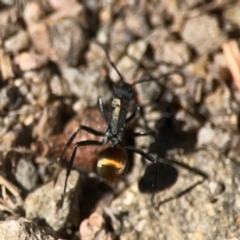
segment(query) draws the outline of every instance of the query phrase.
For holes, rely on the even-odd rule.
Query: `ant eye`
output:
[[[97,172],[100,177],[106,181],[109,182],[119,181],[125,174],[127,170],[128,166],[128,156],[126,152],[122,149],[117,148],[113,147],[115,148],[108,148],[100,152],[98,158],[97,167]]]

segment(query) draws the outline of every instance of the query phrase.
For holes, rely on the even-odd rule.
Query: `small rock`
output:
[[[157,61],[162,61],[170,64],[177,65],[183,65],[190,61],[190,58],[191,54],[187,45],[184,43],[172,41],[168,41],[161,45],[155,46],[156,48],[154,52],[156,62]]]
[[[123,21],[123,20],[118,19],[120,20],[116,20],[114,24],[111,29],[110,33],[111,45],[114,46],[114,51],[121,52],[122,52],[132,40],[133,37],[126,28],[126,27]]]
[[[208,59],[207,55],[203,55],[199,57],[193,62],[190,62],[186,67],[186,73],[188,73],[191,77],[191,79],[196,79],[201,78],[206,79],[207,77],[206,67]]]
[[[143,9],[149,13],[148,18],[148,20],[150,24],[153,28],[157,28],[160,26],[162,27],[160,28],[166,27],[166,22],[169,21],[175,13],[180,4],[180,2],[165,2],[160,1],[156,2],[150,2],[148,3],[148,7],[145,7],[143,4],[144,8]],[[142,2],[140,3],[144,4],[146,3]]]
[[[3,134],[7,129],[1,129],[0,136],[0,144],[2,149],[10,149],[15,146],[16,141],[17,137],[17,134],[16,133],[12,131],[8,131],[7,133]],[[1,136],[2,135],[4,136]]]
[[[230,152],[229,150],[228,156],[239,164],[240,162],[240,137],[238,133],[237,133],[233,135],[231,139],[231,143]]]
[[[22,30],[21,30],[14,35],[9,38],[4,42],[4,46],[6,51],[9,52],[15,53],[25,49],[29,47],[29,40],[26,31]]]
[[[137,70],[137,63],[131,58],[127,56],[125,56],[120,59],[116,66],[119,71],[120,72],[123,77],[124,75],[124,80],[127,82],[132,79],[135,74]],[[116,69],[111,69],[110,72],[110,76],[112,81],[114,82],[118,82],[120,78],[118,74],[115,70]]]
[[[69,85],[69,87],[72,93],[77,96],[87,101],[88,106],[96,106],[98,97],[102,95],[104,103],[109,101],[110,100],[112,96],[112,92],[109,87],[105,80],[104,76],[101,75],[101,73],[94,69],[83,69],[82,71],[78,70],[75,68],[64,67],[62,70],[63,77],[65,78]]]
[[[12,64],[9,54],[5,53],[4,51],[0,49],[0,70],[1,76],[3,80],[8,80],[9,78],[13,78],[15,75],[13,71]]]
[[[183,39],[189,44],[194,47],[195,50],[200,54],[209,53],[215,50],[221,46],[225,39],[225,35],[222,32],[218,25],[216,18],[206,15],[202,16],[201,16],[187,20],[183,28],[182,35]]]
[[[153,47],[154,53],[157,50],[158,46],[163,44],[166,41],[169,34],[167,30],[165,29],[160,28],[156,28],[146,37],[146,41]]]
[[[18,109],[21,105],[22,107],[23,99],[21,93],[20,93],[18,88],[14,86],[9,85],[6,87],[2,87],[1,91],[0,92],[1,97],[0,100],[0,110],[3,111],[7,109]]]
[[[52,49],[55,53],[57,58],[55,60],[53,55],[53,60],[58,61],[64,61],[68,63],[69,65],[76,66],[79,60],[81,54],[85,48],[86,46],[86,38],[85,34],[83,30],[77,22],[70,18],[69,19],[65,18],[67,19],[59,19],[59,21],[54,22],[50,22],[50,26],[49,37],[50,37],[52,46],[51,47]],[[46,51],[46,55],[51,57],[51,55],[49,55]]]
[[[239,3],[238,3],[225,10],[224,14],[225,18],[225,19],[239,26],[240,26],[240,7]]]
[[[220,129],[215,129],[212,127],[208,125],[206,125],[199,130],[197,137],[197,144],[198,148],[205,146],[209,144],[212,144],[217,147],[221,149],[226,149],[229,147],[231,140],[230,134],[228,131],[224,131]]]
[[[71,171],[68,181],[66,192],[64,198],[62,207],[59,208],[57,205],[59,202],[62,193],[65,180],[66,176],[66,172],[64,169],[59,175],[56,184],[52,181],[39,188],[33,192],[28,195],[25,201],[25,206],[26,216],[28,219],[32,219],[36,218],[40,219],[44,219],[49,226],[51,226],[54,231],[58,231],[63,228],[67,223],[78,227],[79,221],[79,196],[79,184],[80,176],[77,171]]]
[[[135,85],[135,88],[137,92],[138,103],[142,106],[143,105],[148,105],[152,103],[152,102],[158,98],[161,92],[161,89],[159,85],[156,81],[150,80],[149,81],[143,82],[140,83]]]
[[[15,220],[1,221],[0,224],[0,232],[1,232],[0,236],[0,240],[18,240],[23,239],[34,240],[38,239],[39,240],[55,240],[59,239],[57,235],[50,230],[37,225],[34,223],[28,220],[24,219],[18,219],[20,220]]]
[[[55,75],[50,79],[50,85],[51,91],[54,95],[59,96],[64,96],[65,93],[65,96],[68,95],[67,92],[68,88],[67,90],[65,86],[64,87],[64,83],[63,80],[59,77],[61,76]]]
[[[231,79],[232,79],[232,77],[229,70],[226,60],[225,56],[221,53],[215,55],[212,63],[208,64],[207,64],[208,73],[212,75],[210,76],[214,79],[219,79],[220,81],[227,82]],[[206,67],[206,64],[204,64],[205,65]]]
[[[20,25],[17,20],[18,20],[17,11],[13,8],[3,11],[1,9],[0,20],[0,38],[2,39],[6,39],[13,35],[14,34],[20,29]]]
[[[144,108],[144,112],[145,120],[149,129],[155,129],[156,127],[157,122],[163,117],[163,113],[157,109],[153,107],[155,106],[147,106],[145,107]],[[141,122],[141,120],[139,119],[140,121],[138,122]],[[143,130],[146,131],[146,130],[147,129]],[[145,126],[146,128],[146,125]]]
[[[146,18],[143,13],[133,12],[134,11],[129,11],[127,14],[125,21],[127,29],[131,32],[136,36],[138,37],[142,37],[146,35],[148,33],[149,27],[147,23]]]
[[[44,15],[44,13],[43,9],[39,3],[35,2],[30,2],[25,6],[23,14],[24,21],[25,19],[26,24],[30,24],[38,22]]]
[[[200,103],[202,100],[204,84],[205,83],[203,79],[199,77],[193,76],[192,76],[187,79],[185,87],[187,91],[187,94],[192,98],[195,103]]]
[[[181,124],[181,129],[186,132],[191,131],[197,130],[200,126],[200,122],[193,116],[186,111],[182,109],[177,112],[175,116],[175,120]]]
[[[81,224],[79,230],[79,232],[81,239],[96,240],[113,240],[115,239],[112,233],[108,232],[107,230],[105,221],[102,215],[96,212],[95,212],[91,214],[89,218],[84,220]]]
[[[156,28],[147,36],[146,41],[152,46],[153,50],[154,57],[157,62],[159,62],[159,61],[168,63],[176,65],[181,65],[188,62],[190,59],[191,55],[190,51],[188,47],[185,43],[169,40],[170,37],[168,32],[164,29]]]
[[[211,121],[218,126],[220,126],[224,129],[228,128],[237,129],[238,121],[238,119],[237,114],[232,111],[231,104],[231,94],[229,90],[225,85],[221,85],[212,93],[207,96],[206,95],[205,101],[206,107],[208,110],[211,116]]]
[[[31,190],[35,188],[37,184],[38,177],[36,168],[30,159],[20,158],[17,164],[15,176],[17,180],[25,190]]]
[[[179,6],[178,4],[179,10],[177,12],[182,10],[183,11],[190,10],[190,11],[196,7],[196,6],[200,6],[205,3],[204,0],[186,0],[179,2]]]
[[[215,130],[210,126],[208,125],[203,127],[198,131],[197,140],[197,146],[200,147],[206,145],[204,144],[208,144],[212,142],[215,136]]]
[[[129,45],[127,49],[127,54],[131,57],[136,61],[137,61],[137,62],[141,60],[147,49],[147,45],[146,41],[142,40],[137,40],[139,41],[136,41]]]
[[[62,108],[60,103],[56,101],[51,104],[50,104],[43,109],[41,114],[40,118],[36,119],[37,121],[36,125],[34,126],[33,135],[33,136],[37,137],[41,139],[47,139],[52,135],[61,131],[59,130],[62,129],[62,121],[60,120],[61,118]]]
[[[15,65],[16,63],[19,67],[21,71],[27,71],[40,68],[47,64],[48,60],[46,56],[42,55],[32,52],[23,52],[19,54],[14,58]]]
[[[65,0],[50,0],[48,1],[51,7],[55,10],[60,10],[65,8],[69,8],[67,7],[71,6],[75,5],[77,1],[75,0],[70,0],[66,2]]]
[[[111,31],[111,28],[107,25],[102,25],[104,26],[100,27],[97,33],[96,39],[98,39],[96,40],[103,44],[106,44],[108,42],[108,38]]]
[[[89,45],[89,49],[87,53],[86,54],[86,58],[90,66],[94,68],[102,67],[106,62],[106,54],[102,48],[97,44],[93,42],[92,41]]]
[[[54,13],[47,18],[40,20],[42,16],[42,11],[43,11],[38,3],[29,3],[26,7],[24,13],[24,18],[27,24],[29,34],[32,40],[38,51],[44,54],[48,57],[53,61],[66,62],[71,65],[77,65],[80,55],[85,48],[86,44],[86,37],[84,32],[80,24],[77,19],[78,14],[82,14],[81,17],[83,16],[82,7],[80,11],[77,9],[73,16],[70,11],[70,16],[66,14],[69,12],[63,12],[62,14]],[[35,13],[37,14],[33,14],[31,7],[38,8]]]
[[[10,87],[2,87],[0,91],[0,110],[3,111],[5,110],[3,109],[7,109],[11,108],[11,98],[8,93],[12,87],[8,86]]]
[[[184,86],[185,80],[183,76],[177,73],[174,73],[169,76],[171,82],[177,87],[181,87]]]
[[[104,9],[103,7],[102,9],[100,9],[99,13],[99,17],[100,21],[104,24],[102,25],[107,25],[111,24],[112,16],[113,12],[112,14],[111,9],[107,8]]]
[[[45,107],[50,97],[49,86],[48,82],[50,77],[48,73],[45,73],[44,69],[39,69],[39,71],[30,71],[24,72],[23,76],[26,83],[28,83],[29,93],[25,96],[27,99],[33,106],[38,105],[44,107]]]
[[[122,75],[126,82],[131,83],[129,84],[133,83],[134,75],[135,77],[138,67],[138,63],[142,58],[147,48],[147,44],[145,41],[139,40],[129,45],[127,51],[127,55],[122,57],[116,65],[117,68]],[[115,70],[111,67],[110,74],[111,79],[114,83],[119,81],[119,77]]]
[[[222,131],[224,130],[217,129],[215,132],[215,136],[212,142],[212,144],[220,148],[221,149],[228,149],[231,141],[231,132],[227,131]]]

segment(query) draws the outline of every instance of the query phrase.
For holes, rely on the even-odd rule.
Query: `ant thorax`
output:
[[[111,146],[113,147],[119,142],[123,140],[124,134],[125,122],[128,110],[123,106],[122,100],[118,98],[113,98],[111,105],[111,116],[108,130],[107,133],[109,130],[109,137]]]

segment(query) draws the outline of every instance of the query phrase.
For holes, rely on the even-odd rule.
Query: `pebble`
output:
[[[219,48],[226,38],[224,34],[219,27],[219,25],[216,18],[212,17],[208,15],[204,15],[194,18],[188,19],[185,23],[183,28],[182,35],[183,39],[190,45],[200,54],[206,54],[212,52],[217,49]]]
[[[142,12],[140,13],[133,11],[129,11],[126,16],[125,21],[126,26],[129,31],[133,34],[138,37],[143,37],[148,34],[149,28],[146,17]]]
[[[109,87],[105,80],[104,76],[101,75],[101,73],[94,69],[84,69],[81,71],[75,68],[65,67],[66,68],[62,68],[63,73],[62,71],[63,76],[66,80],[68,82],[69,86],[71,92],[78,97],[83,98],[88,104],[88,106],[96,106],[98,97],[102,95],[104,103],[110,100],[112,96],[112,92]]]
[[[86,219],[81,223],[79,230],[79,232],[81,239],[98,240],[113,240],[115,239],[113,234],[112,233],[107,231],[105,220],[102,215],[96,212],[94,212]]]
[[[32,52],[23,52],[19,54],[14,58],[15,65],[16,63],[19,67],[21,71],[27,71],[36,69],[40,68],[44,66],[48,63],[48,60],[46,56],[42,55]]]
[[[23,188],[29,191],[35,188],[37,184],[38,176],[36,168],[32,162],[31,159],[20,158],[17,165],[16,170],[15,176],[17,180],[21,185]]]
[[[13,70],[12,63],[10,57],[10,55],[6,53],[2,50],[0,48],[0,73],[3,80],[7,80],[13,78],[15,75]]]
[[[238,3],[225,10],[224,15],[224,16],[226,19],[227,20],[234,24],[238,25],[239,28],[240,24],[240,4]]]
[[[81,9],[77,8],[75,12],[60,13],[58,12],[54,13],[48,17],[42,19],[44,14],[43,10],[39,4],[32,2],[27,5],[24,12],[24,19],[27,25],[27,29],[33,43],[38,50],[40,52],[47,56],[47,57],[53,61],[59,61],[71,65],[76,66],[79,60],[80,55],[85,48],[86,44],[86,38],[85,33],[80,24],[74,17],[77,18],[78,14],[82,13],[82,7]],[[83,13],[81,17],[84,15]]]
[[[7,52],[16,53],[20,51],[28,48],[29,46],[29,39],[27,34],[26,31],[22,30],[20,30],[14,35],[7,39],[4,43],[4,47]]]
[[[13,220],[1,221],[0,224],[0,230],[1,234],[0,236],[0,240],[18,240],[23,239],[34,240],[38,239],[39,240],[55,240],[59,239],[58,236],[49,229],[41,227],[33,222],[22,218],[21,218],[17,220]]]
[[[80,176],[77,171],[71,171],[68,181],[67,188],[62,207],[58,209],[57,204],[60,199],[62,193],[66,175],[66,169],[59,174],[56,184],[52,181],[46,184],[34,191],[29,194],[26,199],[24,209],[25,207],[26,217],[29,219],[33,219],[37,218],[40,219],[44,219],[49,226],[55,231],[58,231],[68,224],[73,224],[71,225],[77,226],[79,222],[79,200],[80,195],[79,192]]]

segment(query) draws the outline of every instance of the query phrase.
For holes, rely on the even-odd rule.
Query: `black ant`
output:
[[[139,105],[129,116],[127,116],[129,112],[131,100],[135,100],[134,92],[132,87],[134,84],[129,84],[125,82],[121,74],[112,61],[106,49],[98,43],[96,43],[103,48],[106,54],[108,61],[115,70],[120,78],[120,82],[113,87],[113,93],[114,97],[111,102],[111,107],[110,116],[107,115],[104,109],[102,99],[100,96],[98,99],[99,108],[103,118],[108,122],[108,126],[105,132],[100,132],[92,128],[85,126],[80,126],[72,135],[67,142],[62,152],[61,156],[57,159],[57,163],[61,164],[66,150],[75,138],[80,130],[83,130],[97,136],[101,136],[103,137],[102,141],[97,141],[89,140],[76,142],[68,167],[62,197],[62,199],[66,191],[67,182],[72,168],[76,153],[78,147],[90,145],[101,145],[109,143],[110,147],[104,150],[99,153],[96,168],[97,173],[101,178],[107,182],[112,182],[119,181],[125,174],[127,172],[129,159],[126,151],[128,150],[139,154],[153,163],[158,162],[155,158],[142,150],[126,144],[124,140],[125,124],[131,121],[136,116],[140,109]],[[151,135],[157,135],[152,131],[144,133],[134,133],[132,137]]]
[[[100,132],[92,128],[82,125],[74,132],[67,142],[62,152],[61,156],[57,159],[57,163],[61,164],[66,150],[75,138],[81,129],[94,135],[103,137],[101,141],[89,140],[76,142],[71,156],[66,175],[66,177],[62,194],[59,204],[61,206],[66,190],[68,178],[70,174],[78,147],[93,145],[100,145],[107,144],[111,145],[107,149],[103,150],[98,154],[98,158],[96,166],[96,172],[105,182],[115,182],[120,180],[126,173],[128,168],[129,162],[127,151],[139,154],[144,158],[155,164],[156,164],[156,174],[157,176],[157,163],[161,163],[171,165],[179,165],[189,169],[189,167],[174,161],[167,161],[163,159],[156,158],[140,149],[125,143],[125,125],[138,115],[140,108],[138,105],[133,112],[129,116],[131,102],[136,99],[133,89],[133,85],[147,81],[145,80],[141,80],[135,83],[131,84],[126,83],[123,77],[115,65],[111,60],[108,52],[100,43],[96,42],[105,52],[109,62],[120,78],[120,82],[113,87],[113,94],[114,96],[111,102],[111,107],[110,116],[107,115],[103,106],[103,102],[101,97],[98,98],[98,104],[102,116],[108,124],[108,126],[105,132]],[[153,131],[142,133],[135,133],[130,137],[135,137],[153,135],[157,142],[157,134]],[[192,171],[206,178],[205,174],[195,169],[192,170]],[[157,178],[155,175],[155,181]]]

